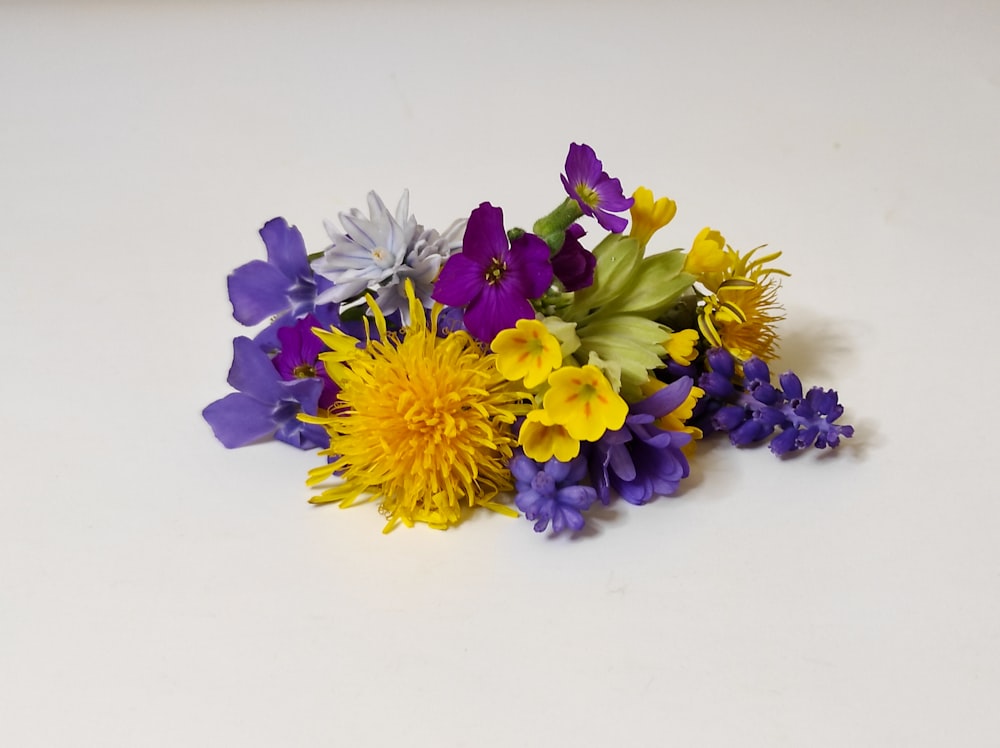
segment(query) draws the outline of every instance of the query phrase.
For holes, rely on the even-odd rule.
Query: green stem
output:
[[[571,198],[567,198],[557,208],[547,215],[535,222],[533,232],[547,243],[554,255],[561,248],[565,238],[565,233],[569,226],[583,215],[578,203]]]

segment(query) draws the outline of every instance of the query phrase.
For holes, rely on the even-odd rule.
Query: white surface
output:
[[[96,4],[0,6],[0,287],[6,341],[0,518],[0,744],[7,746],[256,746],[381,745],[990,746],[1000,739],[1000,503],[992,481],[996,460],[996,196],[1000,181],[1000,10],[987,2],[935,3],[468,4]],[[536,537],[526,522],[481,515],[455,531],[400,530],[384,538],[374,509],[310,508],[302,478],[317,458],[274,443],[230,453],[214,442],[199,409],[223,394],[233,335],[223,278],[235,266],[264,254],[255,230],[275,214],[300,226],[311,249],[323,247],[322,219],[357,204],[372,187],[391,200],[408,185],[418,219],[440,228],[486,199],[504,207],[510,223],[527,224],[560,200],[559,170],[571,140],[589,142],[629,190],[641,183],[678,200],[679,214],[660,246],[684,245],[706,223],[744,250],[763,242],[786,253],[784,364],[840,392],[860,436],[834,459],[812,455],[782,464],[764,450],[703,449],[682,496],[640,508],[617,505],[582,539]]]

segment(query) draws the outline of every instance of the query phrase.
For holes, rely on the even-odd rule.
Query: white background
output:
[[[996,486],[997,196],[1000,185],[1000,7],[984,2],[455,3],[11,4],[0,6],[0,294],[3,328],[0,536],[0,744],[7,746],[662,746],[992,746],[1000,742],[1000,505]],[[705,445],[679,497],[599,512],[585,537],[548,539],[525,522],[485,513],[449,533],[401,529],[385,537],[375,508],[309,507],[304,475],[319,459],[276,443],[228,452],[215,442],[199,410],[223,394],[236,324],[229,315],[225,274],[265,252],[255,231],[275,214],[300,227],[312,252],[325,246],[321,220],[363,202],[373,187],[391,203],[406,186],[418,220],[442,228],[486,199],[504,207],[509,224],[527,225],[562,199],[558,176],[570,141],[590,143],[628,191],[641,184],[678,201],[678,218],[653,241],[662,249],[685,245],[709,223],[743,251],[764,242],[785,252],[782,368],[794,367],[807,383],[837,387],[859,436],[838,454],[780,461],[765,451]]]

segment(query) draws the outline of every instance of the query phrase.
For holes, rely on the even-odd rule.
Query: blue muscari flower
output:
[[[236,448],[272,435],[278,440],[303,449],[329,446],[328,436],[322,427],[297,420],[299,411],[316,416],[324,382],[315,377],[285,381],[267,354],[253,341],[245,337],[234,339],[234,356],[228,379],[229,383],[236,391],[204,408],[203,416],[212,428],[215,435],[227,448]]]
[[[844,412],[835,391],[814,387],[804,394],[800,379],[792,372],[786,372],[779,377],[780,388],[773,385],[768,365],[756,357],[744,362],[742,388],[735,386],[736,363],[732,355],[722,349],[712,349],[706,355],[708,369],[699,379],[698,385],[706,391],[706,397],[716,401],[717,407],[711,415],[711,427],[729,433],[730,441],[737,446],[744,446],[764,440],[779,432],[770,442],[769,447],[774,454],[781,456],[813,446],[820,449],[838,446],[841,439],[853,437],[854,427],[835,423]]]
[[[588,509],[597,497],[595,488],[579,485],[586,474],[587,465],[583,457],[578,457],[568,462],[561,462],[553,458],[543,464],[529,458],[519,451],[510,461],[510,469],[515,481],[517,493],[515,501],[518,508],[525,513],[527,519],[535,522],[534,531],[543,532],[551,520],[553,533],[558,533],[567,528],[575,532],[581,530],[585,524],[582,512]]]

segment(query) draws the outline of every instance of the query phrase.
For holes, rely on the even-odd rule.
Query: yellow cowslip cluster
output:
[[[638,187],[633,194],[633,203],[630,209],[631,225],[629,236],[637,240],[640,247],[645,247],[652,236],[656,231],[670,223],[676,214],[677,208],[676,203],[668,197],[662,197],[654,201],[652,192],[647,187]]]
[[[717,273],[722,271],[727,267],[726,244],[725,239],[721,233],[706,226],[701,230],[692,243],[692,247],[684,262],[684,271],[692,275],[699,276],[709,273]]]
[[[700,337],[697,330],[689,329],[683,329],[673,333],[664,345],[667,353],[672,360],[683,366],[689,366],[696,360],[699,354],[697,346]]]
[[[511,429],[516,417],[526,410],[523,404],[527,395],[498,372],[495,355],[485,352],[464,330],[437,337],[437,307],[432,311],[430,327],[425,322],[425,313],[408,280],[406,286],[411,323],[399,334],[387,331],[383,314],[369,295],[368,301],[378,332],[377,341],[368,333],[366,344],[338,330],[314,330],[332,350],[319,356],[340,387],[339,399],[328,416],[299,416],[306,421],[324,426],[330,437],[330,447],[319,454],[331,457],[329,464],[311,470],[308,485],[317,485],[337,474],[342,482],[322,491],[310,501],[317,504],[339,502],[343,508],[360,499],[378,501],[387,521],[385,532],[399,522],[411,526],[418,521],[440,530],[461,522],[468,507],[483,506],[511,515],[517,512],[494,501],[499,493],[512,489],[508,465],[516,439]]]
[[[542,462],[554,457],[564,462],[579,455],[581,441],[596,441],[608,430],[621,429],[628,413],[628,404],[612,387],[605,375],[595,365],[563,366],[559,341],[540,320],[520,320],[516,327],[503,331],[494,339],[491,348],[496,355],[497,369],[507,378],[514,381],[523,379],[524,387],[536,391],[542,407],[530,409],[521,428],[518,443],[529,458]]]
[[[523,379],[525,387],[530,388],[536,387],[545,381],[552,370],[560,366],[562,359],[559,341],[551,334],[543,323],[534,319],[523,319],[516,322],[516,327],[503,330],[497,334],[490,347],[497,356],[496,360],[498,368],[505,378],[512,381]]]

